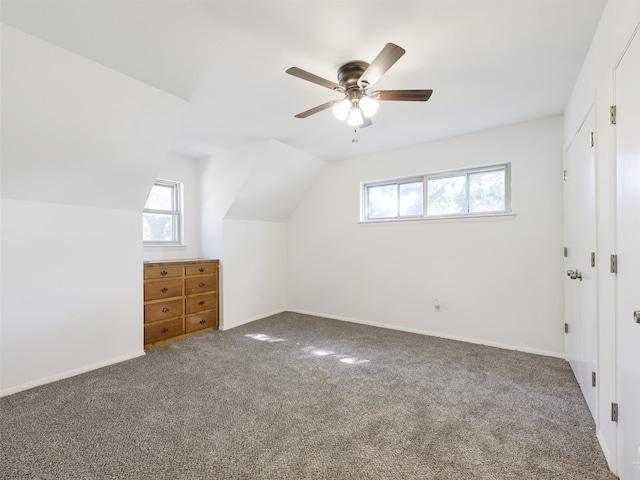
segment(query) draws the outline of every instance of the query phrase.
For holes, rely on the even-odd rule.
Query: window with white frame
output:
[[[424,206],[424,182],[423,178],[412,178],[398,181],[370,184],[365,186],[366,220],[372,220],[406,218],[413,218],[423,216]]]
[[[504,214],[511,212],[510,197],[510,163],[497,165],[435,173],[415,177],[366,183],[362,185],[362,221],[399,220]]]
[[[146,245],[180,245],[182,242],[182,184],[178,182],[158,179],[155,183],[149,195],[143,211],[143,240]]]

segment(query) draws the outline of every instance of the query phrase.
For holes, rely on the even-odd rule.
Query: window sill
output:
[[[153,249],[162,248],[183,248],[187,246],[186,244],[172,244],[150,243],[143,243],[143,248],[149,248]]]
[[[486,221],[494,219],[497,220],[501,219],[510,220],[517,215],[511,211],[510,213],[483,214],[469,215],[457,215],[430,217],[404,218],[400,219],[396,218],[390,219],[361,220],[357,223],[362,225],[371,224],[406,223],[419,223],[423,222],[436,223],[465,222],[470,221]]]

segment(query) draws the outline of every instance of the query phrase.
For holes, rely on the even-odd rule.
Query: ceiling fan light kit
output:
[[[379,105],[377,98],[373,95],[366,95],[358,89],[350,89],[344,99],[335,104],[332,109],[334,116],[341,121],[347,121],[348,125],[353,126],[361,126],[364,122],[364,118],[371,118],[377,112]]]
[[[337,92],[344,94],[344,98],[328,102],[296,115],[295,118],[304,118],[331,107],[335,117],[351,126],[358,126],[363,127],[371,125],[371,118],[377,111],[379,107],[379,101],[427,101],[430,97],[433,90],[388,90],[368,91],[382,76],[406,51],[400,47],[388,42],[371,64],[361,61],[348,62],[338,69],[338,83],[333,82],[296,67],[289,68],[286,73],[330,89]]]

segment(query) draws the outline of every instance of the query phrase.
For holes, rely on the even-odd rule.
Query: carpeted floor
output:
[[[146,356],[20,393],[1,398],[1,478],[6,479],[544,479],[613,479],[596,439],[594,425],[568,364],[563,360],[285,312],[226,332],[214,332],[150,351]]]

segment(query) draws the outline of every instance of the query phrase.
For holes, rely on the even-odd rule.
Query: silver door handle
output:
[[[574,272],[574,270],[569,270],[567,271],[567,275],[572,279],[580,279],[578,280],[582,281],[582,275],[577,268]]]
[[[633,315],[636,322],[636,323],[640,323],[640,310],[635,310],[637,311],[634,311]]]

